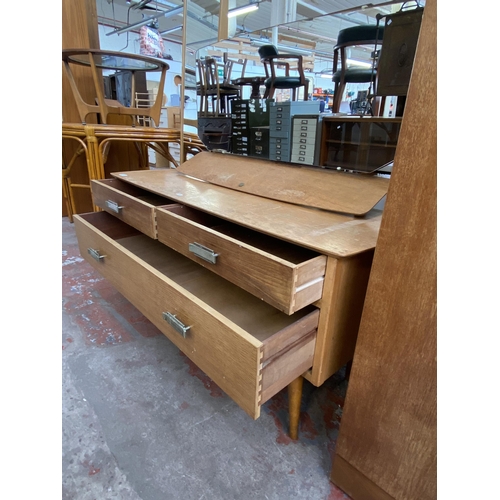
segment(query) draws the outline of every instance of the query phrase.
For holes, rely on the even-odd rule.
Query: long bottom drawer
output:
[[[315,307],[309,306],[291,315],[283,313],[173,250],[135,230],[106,212],[98,212],[74,216],[75,228],[82,256],[107,279],[180,349],[253,418],[258,418],[262,404],[312,366],[319,312]]]

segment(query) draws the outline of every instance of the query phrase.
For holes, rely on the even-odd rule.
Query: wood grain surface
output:
[[[138,171],[113,173],[115,177],[188,206],[194,207],[221,218],[264,233],[317,251],[324,254],[339,257],[347,257],[371,250],[375,247],[381,218],[381,211],[373,210],[362,218],[287,203],[236,191],[188,177],[174,170]]]
[[[178,170],[187,175],[235,190],[289,203],[360,216],[366,214],[386,195],[389,183],[387,178],[341,172],[252,158],[211,152],[203,152],[183,164]]]
[[[436,87],[436,0],[429,0],[426,5],[392,177],[369,282],[332,471],[331,479],[355,500],[386,500],[390,498],[401,500],[429,500],[437,498],[436,467],[436,387],[436,335],[437,329],[436,242],[437,238],[436,207],[437,150]],[[379,489],[367,491],[367,484],[374,484]]]
[[[318,255],[307,250],[247,229],[241,231],[241,227],[211,216],[205,221],[201,220],[203,214],[188,207],[174,205],[157,208],[158,240],[165,244],[277,308],[286,313],[291,314],[302,307],[312,303],[321,297],[322,281],[327,257]],[[191,251],[190,245],[195,243],[210,249],[216,257],[214,263],[208,262]],[[312,287],[314,291],[308,298],[299,301],[300,307],[296,307],[296,296],[299,292],[301,297]],[[291,260],[283,259],[282,254],[290,254]],[[319,286],[315,286],[316,279],[320,281]],[[304,278],[309,278],[309,284]]]
[[[312,306],[290,316],[278,312],[272,307],[160,243],[138,232],[105,211],[75,216],[75,224],[81,255],[158,328],[223,390],[253,418],[259,417],[262,393],[269,399],[302,372],[311,367],[317,325],[318,311]],[[185,338],[173,329],[163,318],[164,311],[175,314],[180,321],[190,328]],[[263,344],[268,338],[272,344],[263,367]],[[98,261],[89,256],[87,248],[96,249],[104,258]]]

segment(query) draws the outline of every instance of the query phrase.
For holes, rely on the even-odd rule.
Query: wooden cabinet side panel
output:
[[[311,383],[318,386],[353,358],[356,342],[373,256],[373,250],[348,259],[336,259],[329,256],[323,291],[323,298],[316,304],[320,306],[320,316],[316,348],[312,373],[306,376]]]
[[[437,383],[436,379],[437,333],[437,200],[436,33],[436,0],[429,0],[425,6],[420,37],[392,176],[376,249],[336,450],[336,454],[391,496],[400,500],[433,500],[437,494]]]

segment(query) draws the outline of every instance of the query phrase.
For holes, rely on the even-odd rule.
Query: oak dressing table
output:
[[[289,386],[290,436],[297,438],[302,376],[317,387],[352,359],[374,250],[381,220],[381,211],[372,208],[386,194],[389,179],[322,170],[211,152],[202,152],[186,162],[179,169],[119,172],[110,179],[91,181],[94,202],[102,211],[74,216],[74,221],[81,254],[185,354],[254,419],[259,418],[261,405],[285,387]]]

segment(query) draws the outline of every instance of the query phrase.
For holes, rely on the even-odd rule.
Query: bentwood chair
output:
[[[363,25],[347,28],[340,31],[337,39],[337,43],[334,47],[333,69],[334,97],[332,108],[333,113],[339,112],[342,99],[347,83],[372,83],[372,93],[375,93],[377,77],[377,70],[375,62],[371,68],[367,68],[356,66],[348,66],[347,57],[347,49],[354,46],[366,46],[373,47],[373,51],[376,52],[376,47],[381,47],[384,33],[384,27],[376,25]]]
[[[264,82],[266,89],[264,96],[265,99],[272,99],[276,89],[292,89],[292,101],[298,100],[298,89],[304,87],[304,100],[308,101],[308,93],[309,81],[305,76],[303,68],[303,58],[301,55],[280,53],[274,45],[264,45],[259,48],[258,52],[265,69],[266,78]],[[277,66],[285,66],[285,76],[278,76],[277,71]],[[291,75],[291,62],[295,62],[298,76]]]

